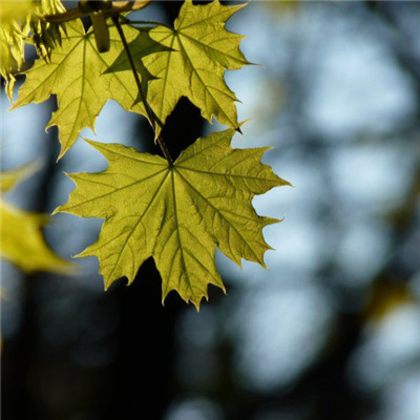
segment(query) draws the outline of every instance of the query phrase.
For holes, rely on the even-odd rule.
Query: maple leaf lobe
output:
[[[56,95],[58,106],[46,128],[57,125],[59,130],[59,138],[62,145],[59,160],[75,142],[81,130],[87,127],[93,130],[96,119],[106,102],[110,99],[116,100],[124,109],[145,115],[144,105],[140,103],[133,105],[138,95],[133,87],[133,76],[130,70],[117,73],[105,73],[105,71],[120,53],[125,51],[116,29],[112,26],[109,30],[111,47],[110,51],[101,54],[97,50],[92,30],[85,33],[82,22],[78,20],[66,23],[67,36],[62,41],[61,46],[57,46],[51,53],[49,61],[45,62],[42,58],[36,60],[34,66],[25,72],[26,80],[20,89],[18,98],[11,110],[30,103],[40,103],[46,100],[52,95]],[[126,38],[130,41],[137,37],[139,31],[130,27],[125,27]]]

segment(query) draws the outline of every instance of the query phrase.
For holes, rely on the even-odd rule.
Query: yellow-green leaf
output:
[[[21,20],[25,21],[28,14],[33,12],[36,5],[32,0],[10,1],[6,1],[2,0],[0,6],[0,20],[2,24],[6,22],[10,22],[14,20]]]
[[[26,272],[41,271],[48,271],[69,274],[74,272],[74,265],[56,255],[48,246],[44,239],[40,228],[47,224],[49,219],[48,215],[26,212],[21,210],[9,204],[0,198],[0,216],[1,220],[0,241],[0,253],[1,257],[17,266],[22,270]]]
[[[28,35],[29,31],[28,27],[24,29],[22,22],[26,22],[26,18],[32,11],[34,7],[32,2],[28,1],[21,1],[17,5],[11,2],[2,2],[0,9],[0,49],[1,53],[0,58],[0,74],[6,81],[6,92],[11,102],[15,80],[14,74],[19,71],[24,61],[24,49],[25,39]]]
[[[67,11],[60,0],[43,0],[35,2],[36,6],[35,13],[28,19],[30,28],[32,33],[32,39],[40,56],[45,59],[49,59],[52,50],[62,43],[62,31],[66,32],[66,28],[64,24],[47,22],[43,16],[52,14],[57,15],[62,15]]]
[[[181,97],[185,96],[200,109],[204,118],[211,122],[213,116],[221,123],[235,129],[239,129],[235,102],[237,98],[224,82],[224,73],[226,69],[231,70],[238,69],[249,63],[238,48],[243,36],[227,31],[224,27],[227,20],[245,5],[227,6],[221,5],[217,0],[207,5],[193,5],[192,0],[187,0],[181,8],[179,16],[174,23],[174,29],[160,25],[150,30],[149,35],[153,40],[165,47],[166,51],[150,51],[148,55],[144,55],[144,49],[140,42],[130,44],[130,49],[136,61],[141,61],[156,79],[149,82],[147,99],[157,117],[164,123],[167,117],[173,110]],[[128,63],[125,56],[121,55],[112,70],[128,68]],[[162,128],[158,127],[156,133],[156,138]]]
[[[274,174],[269,166],[259,162],[266,148],[250,149],[233,149],[229,146],[235,130],[230,129],[198,140],[181,154],[173,166],[159,156],[142,153],[118,144],[107,145],[89,141],[91,145],[101,152],[109,161],[109,168],[103,172],[91,174],[85,173],[69,175],[78,187],[71,193],[69,202],[56,210],[84,217],[96,217],[105,219],[98,241],[78,256],[98,256],[106,289],[118,278],[126,276],[129,283],[133,281],[140,266],[147,257],[153,256],[162,278],[163,300],[171,290],[176,290],[185,301],[190,301],[198,308],[203,297],[207,297],[208,283],[224,289],[222,281],[215,267],[214,254],[216,246],[239,265],[242,258],[259,263],[264,266],[263,255],[270,248],[263,238],[262,228],[279,220],[257,215],[251,202],[255,195],[264,193],[274,187],[289,184]]]
[[[103,53],[98,52],[92,29],[86,34],[80,20],[66,23],[67,37],[63,39],[62,46],[54,49],[51,53],[49,63],[39,58],[35,63],[33,67],[26,72],[26,79],[24,84],[20,89],[18,98],[12,109],[34,102],[39,103],[45,101],[52,95],[57,95],[58,109],[54,113],[47,127],[57,125],[59,129],[59,137],[62,147],[59,158],[72,146],[77,139],[80,132],[85,127],[94,128],[95,121],[102,108],[109,99],[113,99],[117,101],[127,110],[144,113],[143,103],[132,106],[137,96],[137,89],[135,85],[133,75],[130,70],[114,73],[102,74],[123,50],[123,45],[115,28],[110,27],[110,51]],[[125,36],[130,41],[137,37],[138,31],[130,27],[124,27]]]
[[[5,90],[6,88],[6,93],[10,101],[12,101],[13,90],[16,80],[14,75],[20,68],[23,62],[23,50],[24,42],[22,41],[21,30],[19,26],[16,22],[12,22],[8,23],[2,23],[0,27],[0,73],[6,82]]]
[[[16,265],[25,272],[41,271],[48,271],[69,274],[75,271],[74,265],[56,255],[48,246],[41,232],[41,228],[47,224],[49,220],[48,215],[23,211],[9,204],[0,195],[0,219],[1,223],[0,236],[0,256],[4,259]],[[1,173],[1,192],[7,192],[21,181],[34,173],[39,165],[36,163],[30,163],[21,167],[11,171]]]
[[[23,180],[34,174],[39,168],[39,163],[35,162],[31,162],[13,170],[2,172],[0,175],[0,192],[6,192],[12,189],[16,185]]]
[[[44,57],[49,56],[52,48],[61,43],[61,37],[60,24],[50,23],[44,21],[42,16],[49,13],[61,13],[66,11],[60,0],[52,0],[30,1],[23,0],[18,2],[8,1],[2,1],[0,9],[0,33],[1,49],[0,72],[6,81],[6,93],[12,103],[13,88],[16,80],[15,75],[22,67],[24,60],[24,50],[25,42],[31,42],[30,32],[32,32],[32,38],[37,48],[39,54]]]

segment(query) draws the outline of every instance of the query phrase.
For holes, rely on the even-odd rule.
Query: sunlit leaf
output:
[[[27,15],[32,12],[36,6],[35,2],[30,0],[10,1],[6,1],[2,0],[0,4],[0,20],[2,24],[8,22],[15,20],[26,20]]]
[[[263,255],[270,248],[263,238],[262,228],[279,220],[257,215],[251,202],[255,194],[262,194],[274,187],[289,184],[274,174],[269,166],[262,164],[260,160],[267,148],[249,149],[233,149],[229,146],[235,130],[230,129],[198,140],[181,154],[173,166],[159,156],[142,153],[118,144],[107,145],[89,141],[91,145],[101,152],[109,161],[109,168],[103,172],[91,174],[86,173],[69,175],[78,187],[71,193],[69,202],[56,210],[84,217],[96,217],[105,219],[98,241],[78,256],[97,256],[107,289],[116,279],[125,276],[131,284],[140,266],[148,257],[153,256],[162,278],[163,300],[171,290],[176,290],[185,301],[190,301],[198,308],[203,297],[207,297],[208,283],[224,289],[222,281],[215,267],[214,256],[216,246],[239,265],[242,258],[264,265]]]
[[[17,22],[10,21],[12,22],[2,22],[0,26],[0,70],[1,76],[6,80],[6,93],[10,101],[12,101],[13,90],[16,81],[15,74],[22,66],[24,58],[24,44],[22,30]]]
[[[67,11],[60,0],[42,0],[36,2],[36,7],[35,11],[29,20],[29,24],[33,41],[37,49],[38,54],[45,59],[49,59],[52,50],[62,43],[62,31],[66,33],[66,29],[64,25],[60,23],[55,23],[47,22],[44,18],[45,15],[53,14],[58,15],[65,13]]]
[[[57,255],[49,248],[42,234],[41,228],[47,224],[49,220],[48,215],[23,211],[8,203],[0,195],[0,218],[1,222],[0,237],[0,256],[4,259],[14,264],[24,271],[28,272],[39,271],[48,271],[69,274],[75,271],[75,266]],[[31,163],[10,172],[3,172],[1,175],[1,191],[8,191],[18,183],[29,176],[33,174],[39,165],[35,163]]]
[[[213,116],[221,123],[235,129],[239,129],[235,102],[237,98],[224,82],[224,74],[226,69],[231,70],[238,69],[249,63],[238,48],[243,36],[227,31],[224,27],[226,21],[245,5],[223,6],[217,1],[204,5],[193,5],[192,0],[187,0],[181,8],[179,16],[175,21],[173,30],[166,26],[158,26],[150,30],[149,37],[166,48],[166,51],[149,51],[147,55],[141,43],[135,42],[129,45],[136,62],[141,61],[156,79],[149,82],[147,99],[157,117],[164,123],[167,117],[171,113],[182,96],[188,97],[192,103],[199,107],[204,118],[211,122]],[[121,55],[111,69],[115,71],[119,69],[128,69],[129,65],[125,55]],[[160,131],[159,126],[156,132],[157,137]]]
[[[39,55],[45,58],[48,57],[51,51],[56,45],[61,43],[61,33],[60,24],[46,22],[43,18],[44,15],[50,13],[59,14],[66,11],[60,0],[42,0],[40,1],[2,1],[0,9],[0,36],[1,46],[0,73],[6,81],[6,92],[11,102],[12,100],[13,90],[16,79],[15,74],[21,69],[24,62],[24,49],[25,43],[34,43],[37,48]]]
[[[25,212],[9,204],[0,198],[0,216],[2,224],[0,232],[0,254],[2,258],[14,264],[24,271],[28,272],[39,271],[48,271],[62,273],[73,273],[74,267],[72,264],[56,255],[48,246],[44,239],[40,228],[44,226],[50,221],[47,215]]]
[[[10,100],[12,100],[13,89],[16,79],[14,75],[22,67],[24,60],[24,50],[25,40],[29,33],[29,28],[26,24],[27,20],[35,8],[33,1],[12,2],[8,1],[6,2],[2,1],[0,8],[0,46],[1,50],[0,61],[0,72],[6,83],[6,92]]]
[[[59,138],[62,146],[60,157],[72,146],[77,139],[80,132],[85,127],[94,128],[95,121],[102,108],[109,99],[117,100],[127,110],[145,113],[142,103],[132,106],[137,96],[137,89],[134,83],[133,75],[129,69],[123,72],[102,74],[123,50],[123,46],[115,28],[110,28],[110,39],[111,47],[109,51],[105,53],[98,52],[92,30],[86,34],[80,20],[66,23],[68,37],[63,38],[62,46],[54,49],[51,54],[49,63],[39,58],[33,67],[26,72],[26,81],[19,91],[19,96],[12,109],[34,102],[39,103],[45,101],[52,95],[57,95],[58,109],[54,114],[47,127],[57,125],[59,129]],[[130,27],[124,28],[127,39],[131,41],[138,35],[138,31]]]

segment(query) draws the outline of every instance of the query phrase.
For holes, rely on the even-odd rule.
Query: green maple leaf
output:
[[[130,49],[136,61],[142,63],[156,79],[149,81],[147,99],[156,116],[163,124],[182,96],[188,97],[191,102],[201,109],[202,116],[211,122],[213,116],[221,123],[239,131],[235,101],[237,101],[235,94],[229,89],[224,80],[225,69],[231,70],[238,69],[249,63],[238,47],[243,36],[227,31],[224,27],[226,21],[245,5],[231,6],[223,6],[218,1],[205,5],[193,5],[192,0],[187,0],[181,8],[179,16],[175,21],[174,29],[160,25],[148,31],[149,37],[167,49],[159,51],[149,50],[147,55],[141,43],[137,42],[130,44]],[[108,71],[116,71],[130,68],[126,56],[122,54]],[[159,135],[161,128],[157,126],[156,137]]]
[[[22,270],[26,272],[40,271],[47,271],[68,274],[74,273],[74,266],[69,262],[61,258],[52,251],[46,243],[41,231],[41,228],[49,223],[49,217],[45,214],[33,213],[24,211],[13,206],[0,198],[0,217],[2,221],[2,227],[0,233],[0,253],[1,257],[17,266]]]
[[[8,171],[4,172],[1,172],[0,181],[0,192],[7,192],[14,188],[18,183],[34,174],[40,167],[39,163],[35,162],[31,162],[13,170]]]
[[[44,214],[35,213],[24,211],[13,206],[4,200],[0,194],[0,217],[2,224],[0,231],[0,254],[2,258],[14,264],[26,272],[40,271],[38,270],[70,274],[75,271],[74,265],[56,255],[48,246],[45,241],[40,228],[44,226],[49,222],[49,217]],[[7,192],[24,179],[33,174],[39,165],[31,163],[22,167],[12,171],[1,173],[0,192]]]
[[[140,266],[148,257],[153,256],[162,278],[163,301],[171,290],[176,290],[185,301],[191,301],[198,309],[202,298],[207,296],[208,283],[224,289],[222,281],[215,267],[214,256],[216,246],[231,259],[240,265],[242,258],[259,263],[264,266],[263,255],[270,248],[262,236],[262,228],[279,220],[257,215],[251,203],[254,195],[264,193],[274,187],[289,184],[273,173],[270,167],[261,163],[260,159],[267,148],[247,149],[233,149],[229,146],[235,130],[230,129],[197,140],[194,144],[184,151],[173,165],[158,156],[140,152],[117,144],[108,145],[87,141],[107,158],[110,167],[103,172],[91,174],[84,173],[69,175],[78,187],[71,193],[69,202],[55,210],[85,217],[106,218],[97,242],[77,256],[98,256],[106,289],[118,278],[125,276],[131,284]]]
[[[94,128],[95,121],[102,108],[109,99],[117,100],[126,110],[145,114],[143,104],[139,103],[133,106],[137,93],[134,83],[133,75],[130,70],[117,73],[103,73],[124,49],[116,29],[111,27],[109,31],[111,47],[107,53],[98,53],[93,32],[85,33],[82,22],[78,20],[66,24],[67,38],[63,39],[61,47],[57,47],[52,51],[48,62],[38,59],[32,68],[25,72],[26,78],[24,85],[19,89],[19,96],[12,109],[34,102],[39,103],[45,101],[52,95],[57,95],[58,109],[53,115],[47,127],[57,125],[59,129],[59,136],[62,147],[59,159],[73,145],[82,129],[86,127]],[[124,27],[126,38],[131,41],[138,36],[138,31],[130,27]],[[143,80],[146,85],[147,74],[143,71]],[[142,38],[137,39],[143,43]]]

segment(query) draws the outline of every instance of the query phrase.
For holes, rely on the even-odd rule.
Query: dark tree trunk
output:
[[[152,259],[148,259],[142,266],[133,284],[129,287],[116,289],[121,309],[121,321],[118,338],[120,351],[114,367],[113,378],[114,387],[109,418],[137,418],[160,419],[173,399],[175,382],[174,372],[175,362],[175,323],[178,313],[187,306],[173,291],[165,301],[165,306],[162,306],[161,278]],[[169,117],[161,135],[174,161],[180,153],[202,135],[204,123],[199,111],[184,97],[178,104],[174,112]],[[143,118],[139,127],[139,135],[150,152],[162,155],[158,147],[152,144],[152,131]],[[164,8],[170,23],[177,17],[181,2],[162,2],[158,3]]]

